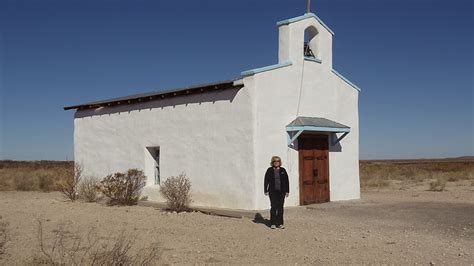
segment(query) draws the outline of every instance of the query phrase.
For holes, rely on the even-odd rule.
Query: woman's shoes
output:
[[[283,225],[279,225],[278,228],[280,229],[284,229],[286,227]],[[276,225],[271,225],[270,229],[271,227],[271,229],[275,229],[278,227]]]

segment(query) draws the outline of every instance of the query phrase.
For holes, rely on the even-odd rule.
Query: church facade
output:
[[[85,175],[104,177],[109,174],[131,168],[143,169],[148,179],[144,192],[151,201],[164,201],[159,192],[160,185],[168,177],[185,173],[191,180],[193,205],[210,207],[255,210],[269,209],[269,200],[264,194],[263,184],[265,172],[273,155],[280,156],[289,175],[290,191],[285,206],[294,206],[332,201],[356,199],[360,198],[359,171],[359,135],[358,98],[360,89],[332,68],[332,43],[333,31],[314,14],[308,13],[302,16],[278,22],[279,38],[279,55],[277,64],[242,72],[237,79],[177,89],[140,94],[65,107],[66,110],[75,109],[74,122],[74,151],[75,161],[83,166]]]

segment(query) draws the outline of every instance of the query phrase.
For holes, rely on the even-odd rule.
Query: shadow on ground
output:
[[[272,226],[270,224],[270,220],[267,219],[263,217],[260,213],[256,213],[254,218],[253,221],[254,223],[259,224],[263,224],[267,226],[268,227]]]

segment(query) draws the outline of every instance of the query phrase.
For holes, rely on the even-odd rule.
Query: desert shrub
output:
[[[15,186],[12,179],[8,178],[0,178],[0,191],[5,191],[14,190]]]
[[[79,184],[78,193],[79,193],[79,197],[86,201],[87,202],[96,202],[98,198],[100,186],[100,183],[98,179],[94,177],[89,176],[87,177],[82,178],[82,180]]]
[[[38,190],[38,179],[32,176],[22,176],[24,177],[16,178],[14,181],[16,190],[21,191],[29,191]]]
[[[7,231],[7,229],[8,223],[0,220],[0,256],[4,254],[5,250],[5,246],[8,240]],[[1,216],[0,218],[1,220]]]
[[[173,211],[179,212],[186,211],[190,208],[188,206],[191,201],[190,190],[191,192],[191,183],[188,177],[183,173],[176,177],[170,177],[161,185],[160,190],[161,194],[166,198],[167,204],[169,209]]]
[[[140,198],[142,190],[145,185],[146,178],[142,170],[134,169],[130,169],[123,173],[118,172],[112,175],[109,175],[103,179],[100,183],[100,190],[104,196],[108,197],[108,205],[135,205]]]
[[[47,175],[39,175],[38,178],[38,185],[40,190],[44,192],[48,192],[54,190],[55,188],[55,184],[54,179]]]
[[[368,179],[362,179],[361,182],[361,187],[364,188],[385,188],[390,186],[390,181],[388,180],[376,177]]]
[[[460,179],[456,176],[451,175],[451,177],[450,175],[447,179],[448,182],[455,182],[459,180]]]
[[[86,234],[72,233],[69,224],[61,224],[53,231],[54,235],[49,241],[45,241],[42,222],[38,220],[37,235],[40,253],[33,258],[32,264],[37,265],[135,265],[149,265],[159,260],[160,256],[159,246],[157,242],[151,244],[147,246],[134,248],[135,244],[133,234],[128,234],[123,231],[117,235],[109,238],[100,238],[96,233],[94,229],[90,229]]]
[[[78,190],[80,182],[81,182],[83,169],[82,165],[78,163],[74,163],[74,174],[68,175],[63,179],[59,186],[60,190],[64,196],[68,199],[72,201],[75,201],[78,197]]]
[[[446,185],[446,179],[442,178],[437,178],[436,180],[431,182],[429,190],[431,191],[435,191],[439,192],[444,190]]]

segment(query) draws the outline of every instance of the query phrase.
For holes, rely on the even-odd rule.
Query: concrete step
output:
[[[213,215],[228,217],[235,218],[244,218],[242,217],[253,219],[256,217],[257,213],[265,213],[269,210],[248,210],[234,209],[220,208],[216,208],[197,206],[190,206],[191,211],[197,211],[208,214]],[[152,207],[163,210],[167,209],[167,204],[162,202],[146,201],[139,201],[136,205],[143,206]]]

